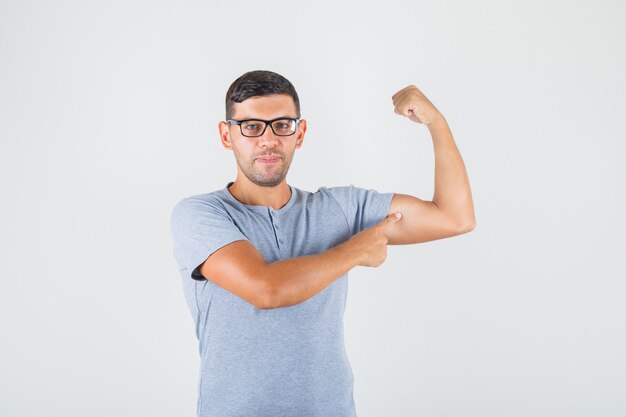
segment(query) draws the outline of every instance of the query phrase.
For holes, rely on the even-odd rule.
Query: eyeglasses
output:
[[[240,129],[242,135],[248,137],[258,137],[263,135],[268,125],[270,125],[273,132],[278,136],[290,136],[294,134],[300,121],[300,118],[280,118],[267,121],[258,119],[251,119],[239,120],[228,119],[226,123],[239,125]]]

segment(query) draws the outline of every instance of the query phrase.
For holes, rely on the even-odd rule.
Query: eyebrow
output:
[[[292,116],[283,115],[269,119],[265,119],[268,120],[273,120],[287,118],[297,118],[297,116]],[[239,120],[265,120],[257,117],[256,117],[243,117],[238,119]]]

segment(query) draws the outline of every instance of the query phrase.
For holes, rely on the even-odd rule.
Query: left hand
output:
[[[427,125],[443,117],[441,113],[437,109],[419,89],[415,85],[410,85],[395,93],[392,97],[393,103],[395,107],[394,111],[398,114],[407,117],[414,122]]]

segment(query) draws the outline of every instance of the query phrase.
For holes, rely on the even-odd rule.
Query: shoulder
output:
[[[222,189],[208,193],[192,195],[184,197],[177,202],[172,208],[170,217],[172,222],[180,219],[197,216],[203,213],[221,213],[226,214],[227,210],[222,193]]]
[[[354,186],[352,185],[348,185],[344,186],[320,186],[316,191],[307,193],[306,200],[308,206],[312,206],[326,208],[330,206],[343,206],[349,202],[352,198]]]
[[[355,192],[358,188],[352,184],[347,185],[337,186],[328,187],[324,186],[319,187],[315,193],[321,196],[325,196],[330,197],[337,199],[344,197],[349,196]]]
[[[357,204],[364,200],[374,197],[380,194],[376,189],[360,187],[353,184],[348,185],[325,187],[320,187],[318,191],[323,194],[329,196],[342,205],[349,204]]]
[[[318,194],[321,196],[325,196],[335,201],[341,205],[357,205],[370,200],[383,198],[384,199],[390,199],[391,193],[382,193],[372,188],[368,188],[357,186],[353,184],[349,184],[350,185],[334,186],[330,187],[322,186],[314,194]]]

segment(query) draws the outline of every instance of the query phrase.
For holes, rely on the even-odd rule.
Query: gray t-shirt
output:
[[[173,252],[179,265],[185,297],[194,321],[201,362],[197,411],[198,417],[264,417],[268,416],[295,417],[351,417],[356,415],[353,397],[353,374],[344,347],[343,320],[348,286],[347,273],[334,281],[322,291],[305,301],[293,306],[265,310],[256,308],[245,300],[202,277],[197,268],[215,251],[233,241],[248,240],[256,247],[268,263],[283,259],[321,253],[347,240],[353,235],[378,223],[387,216],[393,194],[353,186],[321,187],[315,192],[304,191],[290,185],[291,197],[287,204],[278,210],[265,206],[246,205],[235,199],[227,188],[232,182],[223,189],[182,199],[174,208],[171,215],[171,230],[173,241]]]

